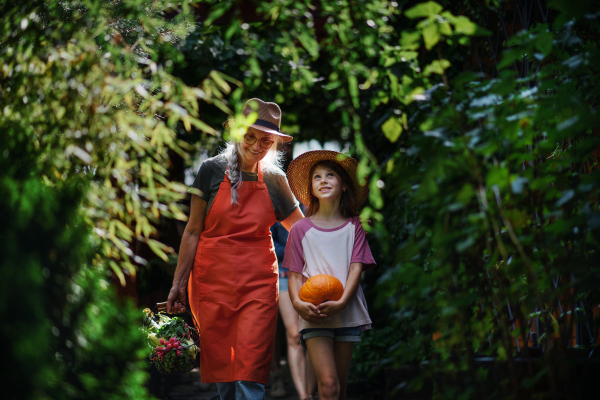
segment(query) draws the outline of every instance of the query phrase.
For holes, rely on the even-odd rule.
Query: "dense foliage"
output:
[[[2,340],[11,346],[3,346],[3,361],[7,367],[5,391],[13,398],[147,398],[143,337],[131,303],[117,299],[112,281],[125,282],[127,275],[135,277],[136,265],[146,263],[131,250],[143,243],[164,260],[171,249],[156,239],[156,224],[161,216],[185,220],[185,215],[176,203],[188,192],[182,184],[168,180],[171,153],[186,157],[189,146],[176,137],[176,129],[215,132],[198,118],[198,102],[205,101],[221,106],[224,112],[230,112],[220,99],[230,88],[216,72],[199,87],[189,88],[167,72],[172,62],[159,63],[161,57],[178,59],[172,45],[195,27],[187,1],[175,5],[160,1],[131,0],[0,2],[0,131],[0,179],[2,211],[0,264],[3,275],[1,298]],[[178,13],[177,17],[166,22],[165,12]]]
[[[145,262],[137,249],[145,245],[164,263],[172,251],[158,229],[166,219],[186,220],[180,205],[187,189],[171,176],[174,160],[188,162],[196,149],[214,151],[221,142],[221,124],[227,114],[238,116],[244,100],[253,96],[279,102],[284,112],[283,129],[300,139],[339,140],[360,160],[360,176],[370,178],[370,200],[361,217],[375,222],[369,239],[381,267],[366,275],[365,286],[375,327],[355,353],[354,379],[363,379],[383,366],[413,365],[419,378],[400,383],[402,390],[432,389],[434,398],[567,398],[579,395],[585,379],[581,366],[595,359],[593,334],[598,332],[599,277],[598,264],[598,82],[600,14],[596,2],[549,1],[553,17],[550,24],[536,23],[506,43],[493,76],[473,71],[473,38],[486,38],[483,15],[497,12],[512,1],[308,1],[304,0],[175,2],[142,0],[0,2],[0,117],[3,139],[0,143],[0,206],[7,222],[0,225],[0,267],[3,273],[1,314],[5,361],[13,366],[8,375],[15,398],[144,398],[143,343],[130,305],[115,297],[110,280],[125,282]],[[573,349],[575,332],[582,350]]]
[[[394,265],[380,280],[381,299],[396,309],[396,324],[405,335],[394,349],[394,357],[405,362],[427,362],[422,369],[437,385],[436,398],[530,398],[534,393],[543,398],[580,398],[586,379],[579,368],[589,361],[596,338],[579,339],[578,343],[586,352],[567,351],[575,345],[575,327],[597,333],[599,293],[598,244],[598,178],[597,165],[599,116],[597,110],[600,80],[596,68],[600,55],[597,41],[585,33],[597,31],[600,15],[589,9],[569,15],[569,4],[558,0],[551,5],[565,12],[553,21],[553,29],[542,23],[511,38],[511,49],[504,52],[498,67],[502,72],[495,78],[467,71],[450,78],[442,68],[440,78],[426,83],[428,68],[416,58],[412,73],[405,71],[402,102],[408,115],[409,136],[388,162],[386,182],[393,182],[387,195],[402,216],[392,234]],[[451,43],[453,31],[443,32],[441,23],[434,43],[429,42],[423,27],[424,46],[438,54],[440,65],[447,65],[446,54],[457,51]],[[420,21],[417,29],[427,21],[440,21],[443,8],[430,3],[429,8],[421,7],[406,11],[406,15]],[[544,352],[534,368],[526,369],[519,357],[534,355],[537,346]],[[514,66],[531,62],[530,73],[519,80]],[[404,45],[420,49],[420,41],[406,31]],[[481,356],[495,356],[495,367],[481,368]],[[415,105],[409,93],[423,92],[422,101]]]
[[[254,2],[256,8],[249,11],[244,2],[213,2],[201,13],[204,23],[181,46],[186,63],[175,72],[193,81],[194,72],[213,67],[243,82],[244,97],[263,96],[283,104],[285,128],[302,139],[350,141],[353,154],[360,158],[362,175],[370,177],[370,203],[361,216],[375,220],[372,243],[383,267],[377,285],[376,326],[393,325],[394,330],[382,330],[393,344],[385,349],[372,339],[382,335],[375,330],[358,351],[357,370],[363,373],[376,363],[385,365],[413,364],[421,371],[419,378],[400,384],[405,389],[434,388],[435,398],[566,398],[580,395],[587,379],[581,368],[587,362],[598,326],[597,173],[598,17],[593,1],[576,5],[560,0],[550,2],[552,25],[537,22],[507,42],[494,76],[472,72],[472,37],[492,34],[471,21],[481,22],[485,13],[499,13],[508,2],[514,11],[521,3],[498,1],[483,2],[335,1]],[[577,345],[588,349],[582,357],[573,349]],[[367,285],[373,289],[374,281],[367,276]],[[534,364],[522,367],[525,358]]]

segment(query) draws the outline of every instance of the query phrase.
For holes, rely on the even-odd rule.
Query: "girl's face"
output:
[[[340,178],[337,173],[330,169],[319,165],[315,169],[311,178],[312,180],[312,192],[314,196],[318,198],[320,202],[325,201],[332,202],[338,200],[341,196],[342,192],[345,188],[342,183]]]
[[[244,138],[241,143],[241,149],[240,153],[245,163],[249,165],[252,165],[262,160],[267,154],[270,148],[269,144],[272,146],[274,140],[273,135],[250,128],[249,128]]]

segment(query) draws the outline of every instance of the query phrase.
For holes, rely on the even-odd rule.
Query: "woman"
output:
[[[277,262],[269,228],[275,221],[280,221],[287,230],[303,216],[291,192],[284,173],[276,166],[277,156],[275,142],[290,141],[292,137],[279,132],[281,112],[277,104],[251,98],[246,104],[243,112],[246,116],[255,109],[259,118],[249,128],[242,142],[229,144],[223,153],[204,162],[194,184],[201,194],[192,197],[190,218],[183,235],[176,272],[168,300],[168,312],[182,312],[188,294],[192,312],[198,322],[201,335],[200,365],[202,382],[215,382],[222,400],[239,399],[253,400],[263,399],[268,378],[277,313],[278,291],[278,275]]]

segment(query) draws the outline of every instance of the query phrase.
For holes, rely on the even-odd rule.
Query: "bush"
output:
[[[180,154],[184,159],[189,146],[178,137],[178,131],[190,131],[192,126],[205,132],[215,133],[198,118],[198,100],[220,104],[225,112],[231,112],[220,99],[231,87],[216,73],[205,81],[202,89],[187,87],[167,72],[178,56],[171,46],[194,28],[188,1],[179,2],[176,9],[169,2],[144,0],[86,1],[58,1],[0,2],[2,17],[0,25],[0,129],[3,135],[0,145],[0,211],[3,217],[0,227],[0,267],[3,274],[0,312],[5,370],[5,392],[17,399],[40,398],[149,398],[145,385],[147,363],[138,314],[132,303],[116,297],[113,280],[124,282],[126,274],[135,277],[136,266],[147,262],[132,251],[136,243],[144,243],[165,260],[172,249],[156,239],[156,225],[162,217],[186,220],[177,204],[187,193],[185,186],[168,180],[171,154]],[[165,20],[166,13],[177,13],[178,17]]]

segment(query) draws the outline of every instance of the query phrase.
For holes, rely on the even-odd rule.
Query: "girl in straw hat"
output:
[[[183,235],[173,285],[168,298],[168,312],[182,312],[188,296],[192,313],[197,321],[200,334],[200,366],[202,383],[215,382],[222,400],[263,400],[269,374],[277,312],[278,292],[278,266],[269,228],[278,220],[287,230],[303,216],[290,189],[285,175],[277,166],[276,142],[291,141],[292,137],[279,132],[281,112],[277,104],[251,98],[245,106],[244,115],[256,110],[259,118],[248,129],[242,141],[229,143],[223,153],[202,163],[194,185],[198,194],[192,196],[190,218]]]
[[[306,218],[293,226],[288,239],[283,266],[291,271],[288,291],[294,307],[300,316],[299,325],[302,344],[307,348],[317,379],[320,400],[346,399],[346,385],[354,344],[360,341],[360,332],[369,329],[371,324],[365,299],[359,282],[362,271],[376,266],[356,211],[368,194],[367,185],[361,186],[356,177],[357,162],[351,158],[334,151],[320,150],[305,153],[294,160],[288,168],[288,178],[292,191],[300,201],[308,207]],[[339,279],[344,287],[344,293],[338,301],[326,301],[317,306],[301,300],[298,295],[304,279],[321,274],[331,275]]]

